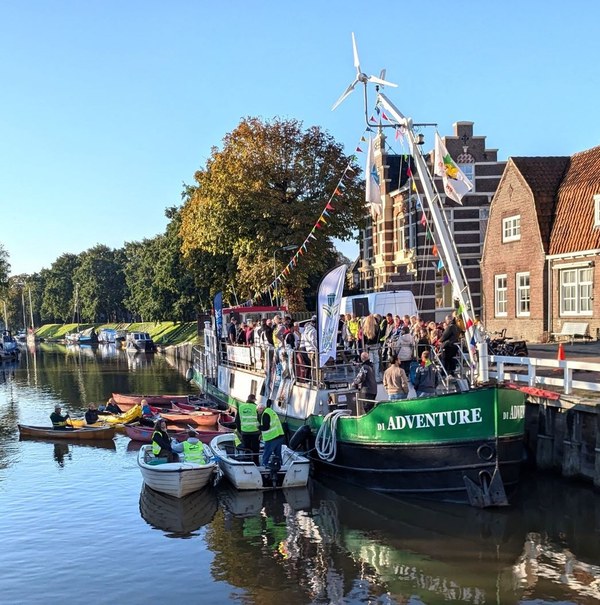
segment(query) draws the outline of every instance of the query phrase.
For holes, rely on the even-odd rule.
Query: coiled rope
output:
[[[315,449],[320,458],[325,461],[334,461],[337,451],[337,440],[336,435],[337,423],[340,417],[350,415],[350,411],[346,409],[340,409],[329,413],[324,417],[323,422],[317,433],[315,444]]]

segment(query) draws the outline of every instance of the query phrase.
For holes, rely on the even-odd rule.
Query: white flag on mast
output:
[[[367,153],[366,170],[366,201],[370,208],[371,216],[374,219],[381,214],[382,205],[381,200],[381,191],[379,174],[374,159],[374,142],[372,137],[369,141]]]
[[[343,290],[347,268],[347,265],[343,264],[328,272],[323,278],[319,286],[317,304],[318,330],[318,342],[319,354],[318,367],[323,367],[330,358],[336,359],[337,336]]]
[[[445,194],[458,203],[462,204],[461,199],[465,194],[473,189],[472,184],[452,159],[442,141],[437,131],[435,134],[435,144],[434,173],[442,178]]]

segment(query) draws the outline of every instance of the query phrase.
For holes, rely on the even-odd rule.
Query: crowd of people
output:
[[[390,312],[384,316],[373,314],[361,318],[352,313],[340,316],[337,340],[339,361],[364,363],[368,359],[373,367],[375,383],[387,375],[383,382],[389,386],[388,393],[398,399],[407,394],[406,385],[402,382],[400,369],[407,378],[415,379],[414,370],[411,378],[411,364],[417,360],[421,367],[427,367],[432,363],[433,351],[440,360],[445,372],[450,375],[456,372],[458,347],[464,332],[464,326],[461,318],[455,313],[447,316],[442,323],[428,322],[415,315],[395,316]],[[278,360],[282,355],[289,357],[292,351],[296,354],[298,375],[300,379],[310,377],[314,367],[314,358],[318,345],[317,336],[316,315],[302,326],[289,316],[276,316],[272,319],[264,318],[260,321],[240,322],[234,317],[228,327],[226,340],[229,344],[244,345],[268,345],[273,347]],[[373,389],[370,378],[365,378],[369,389]],[[359,375],[364,378],[366,370]],[[428,385],[423,392],[428,392]]]

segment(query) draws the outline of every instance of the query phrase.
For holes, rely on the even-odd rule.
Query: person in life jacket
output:
[[[260,429],[264,443],[264,447],[262,461],[262,465],[266,467],[273,453],[281,460],[281,454],[282,446],[285,440],[284,431],[280,420],[275,411],[268,407],[263,402],[258,406],[258,410],[260,421]]]
[[[166,457],[169,462],[179,462],[179,457],[176,452],[173,451],[173,447],[166,426],[166,422],[162,419],[160,419],[155,422],[154,431],[152,437],[152,453],[158,457]]]
[[[199,439],[196,431],[192,429],[188,431],[188,439],[182,443],[173,444],[173,450],[179,452],[183,452],[185,457],[184,461],[202,465],[206,464],[210,454],[205,450],[204,445]]]
[[[69,414],[61,415],[61,406],[57,405],[55,408],[54,412],[50,415],[50,419],[52,423],[54,430],[73,430],[73,426],[68,424],[69,418]]]
[[[252,454],[252,459],[258,463],[258,456],[260,449],[260,435],[256,404],[256,398],[254,394],[250,394],[245,402],[239,404],[238,409],[235,419],[235,423],[237,431],[240,436],[243,449],[249,450]]]

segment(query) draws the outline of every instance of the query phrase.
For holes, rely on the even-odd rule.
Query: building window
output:
[[[516,273],[516,304],[517,316],[522,317],[526,317],[530,316],[530,273]]]
[[[502,224],[502,239],[503,243],[507,242],[520,240],[521,236],[520,229],[520,215],[516,215],[503,219]]]
[[[471,183],[473,187],[471,193],[475,191],[475,163],[461,163],[463,164],[458,164],[459,168]]]
[[[593,271],[591,267],[581,267],[579,268],[573,268],[560,271],[560,316],[574,316],[579,315],[592,316]]]
[[[507,317],[507,275],[497,275],[495,278],[495,317]]]
[[[595,194],[593,200],[594,198],[594,227],[600,227],[600,194]]]

